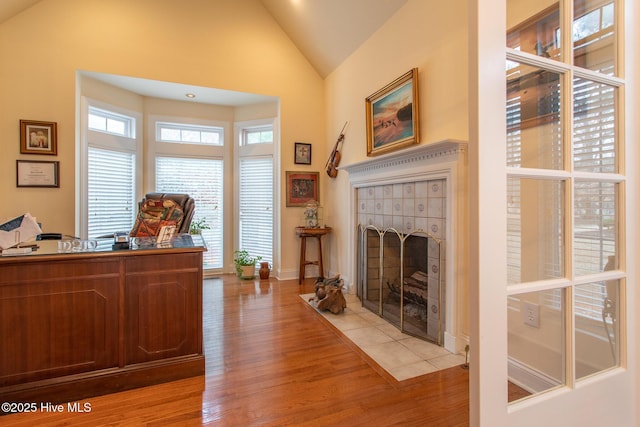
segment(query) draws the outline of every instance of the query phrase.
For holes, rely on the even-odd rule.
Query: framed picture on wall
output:
[[[302,172],[286,171],[286,206],[289,207],[304,206],[309,202],[314,200],[319,203],[319,172]]]
[[[16,183],[17,187],[46,187],[59,188],[59,161],[34,161],[16,160]]]
[[[20,152],[23,154],[32,154],[57,155],[57,124],[53,122],[35,121],[25,120],[20,120]]]
[[[311,144],[306,143],[296,142],[295,145],[295,149],[294,160],[295,164],[302,164],[311,165]]]
[[[373,156],[400,149],[419,142],[418,79],[418,69],[414,68],[387,85],[370,96],[366,98],[367,156]]]

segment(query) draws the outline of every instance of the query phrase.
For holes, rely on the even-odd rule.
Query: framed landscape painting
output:
[[[376,92],[366,99],[367,152],[367,156],[373,156],[400,149],[419,142],[418,78],[418,69],[414,68]]]

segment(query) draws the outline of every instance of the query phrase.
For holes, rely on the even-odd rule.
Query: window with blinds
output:
[[[130,231],[136,216],[135,189],[135,153],[103,149],[89,146],[88,151],[88,238],[92,239],[104,235],[111,234],[117,231]]]
[[[195,211],[193,221],[205,220],[210,229],[202,229],[202,235],[207,243],[208,251],[203,254],[204,269],[223,268],[223,234],[224,230],[223,217],[223,160],[219,159],[174,157],[159,156],[156,159],[156,192],[188,193],[195,201]]]
[[[136,202],[136,142],[135,137],[136,119],[118,112],[92,106],[88,106],[87,117],[87,178],[86,196],[87,216],[86,221],[88,238],[94,238],[120,231],[128,231],[132,228],[137,211]]]
[[[263,261],[273,262],[273,159],[270,155],[262,157],[244,157],[239,160],[240,170],[239,175],[240,185],[239,204],[239,228],[240,248],[246,250],[252,255],[261,256]]]

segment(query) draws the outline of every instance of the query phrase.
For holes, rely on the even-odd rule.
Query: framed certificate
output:
[[[46,187],[59,188],[59,161],[36,161],[16,160],[17,187]]]

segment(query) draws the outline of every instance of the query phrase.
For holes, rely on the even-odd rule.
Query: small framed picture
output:
[[[20,153],[25,154],[57,155],[57,123],[52,122],[20,120]]]
[[[308,202],[313,201],[319,202],[319,172],[298,172],[286,171],[286,207],[304,207]]]
[[[302,164],[311,165],[311,157],[312,149],[311,144],[306,143],[296,142],[295,145],[295,151],[294,158],[295,164]]]
[[[34,161],[16,160],[16,165],[17,187],[50,187],[59,188],[59,161]]]

